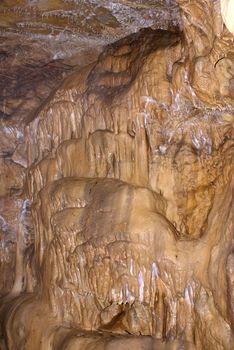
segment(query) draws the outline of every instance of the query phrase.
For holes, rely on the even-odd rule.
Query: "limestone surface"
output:
[[[184,30],[143,29],[107,46],[96,61],[69,75],[26,123],[21,138],[13,126],[2,142],[3,164],[1,168],[5,186],[0,186],[5,208],[9,205],[8,218],[0,217],[3,235],[17,229],[17,243],[10,252],[2,245],[0,286],[3,292],[0,309],[1,331],[1,350],[76,350],[159,349],[234,350],[234,275],[233,234],[234,230],[233,183],[234,58],[233,35],[225,20],[223,6],[219,1],[199,0],[178,0]],[[9,142],[18,138],[20,142],[10,149]]]

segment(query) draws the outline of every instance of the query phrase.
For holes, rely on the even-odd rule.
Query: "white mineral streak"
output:
[[[234,0],[221,0],[221,7],[222,15],[224,22],[228,29],[233,35],[234,33]]]
[[[142,271],[140,271],[138,277],[139,294],[139,298],[140,302],[143,302],[144,300],[144,279]]]
[[[152,278],[154,279],[158,277],[158,268],[155,262],[152,264]]]

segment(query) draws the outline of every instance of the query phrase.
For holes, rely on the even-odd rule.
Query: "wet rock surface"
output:
[[[23,103],[19,105],[19,95],[10,106],[8,116],[2,116],[0,209],[1,249],[1,345],[4,350],[59,349],[229,349],[233,348],[233,165],[233,90],[234,62],[233,35],[223,22],[221,2],[178,0],[182,22],[178,23],[177,8],[172,6],[169,26],[143,29],[107,46],[96,60],[101,45],[95,47],[95,53],[77,66],[72,56],[26,67],[18,75],[30,78],[23,91]],[[110,3],[103,2],[101,11],[95,2],[80,3],[80,15],[94,11],[97,21],[104,21],[106,27],[115,28],[120,38],[123,24],[114,10],[114,3],[110,15],[107,10]],[[51,2],[53,9],[43,8],[43,1],[36,1],[37,11],[47,11],[46,22],[58,16],[66,22],[67,17],[57,10],[59,2]],[[158,7],[149,1],[145,6],[140,2],[135,3],[136,10],[141,14]],[[73,14],[78,3],[67,1],[66,5]],[[3,6],[5,13],[11,13],[12,9],[5,0]],[[119,2],[119,8],[132,8],[133,4]],[[96,31],[104,38],[104,29],[96,25]],[[35,103],[38,90],[45,94]],[[5,26],[11,31],[18,25]],[[12,89],[20,93],[16,83]],[[27,97],[27,85],[32,95]],[[39,14],[35,11],[34,23]],[[130,25],[127,30],[134,31]]]

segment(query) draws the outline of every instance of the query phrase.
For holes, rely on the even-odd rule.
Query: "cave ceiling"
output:
[[[179,9],[175,0],[160,0],[136,1],[118,0],[113,1],[103,0],[2,0],[0,4],[0,62],[1,66],[0,89],[0,117],[3,123],[7,119],[14,120],[22,125],[22,121],[26,121],[32,117],[35,111],[48,96],[51,90],[59,85],[63,78],[74,70],[95,61],[104,46],[138,30],[145,27],[150,27],[154,29],[169,29],[175,31],[181,27]]]

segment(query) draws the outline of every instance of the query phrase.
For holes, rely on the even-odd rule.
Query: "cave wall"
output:
[[[234,61],[233,36],[223,22],[221,11],[225,12],[219,1],[200,0],[195,2],[178,0],[184,27],[183,32],[145,29],[107,46],[96,62],[71,75],[51,95],[25,127],[23,141],[13,150],[12,159],[22,173],[11,176],[21,191],[20,213],[16,223],[18,230],[14,276],[8,281],[9,267],[6,261],[2,266],[2,288],[12,285],[10,293],[4,297],[1,309],[3,347],[11,349],[100,349],[105,347],[112,349],[128,346],[163,347],[154,338],[175,346],[182,341],[186,349],[233,349],[233,343],[233,190],[233,91]],[[126,333],[134,336],[125,339]],[[109,333],[116,335],[113,341]]]

